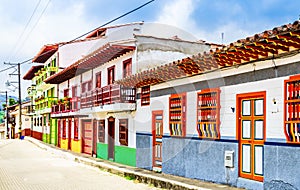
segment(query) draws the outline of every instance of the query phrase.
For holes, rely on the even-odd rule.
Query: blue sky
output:
[[[34,57],[43,45],[70,40],[95,28],[114,18],[147,2],[148,0],[52,0],[24,0],[20,1],[10,0],[0,0],[0,23],[1,27],[0,34],[0,60],[1,70],[7,67],[3,62],[20,62],[28,59]],[[156,22],[173,25],[189,32],[199,39],[215,43],[221,43],[221,33],[225,33],[223,42],[226,44],[284,24],[291,23],[298,19],[300,14],[300,0],[186,0],[156,0],[143,8],[119,20],[112,24],[116,24],[140,21],[151,22]],[[6,80],[15,81],[17,77],[10,77],[7,75],[14,70],[9,70],[9,72],[0,72],[1,78]],[[21,70],[22,76],[26,73],[31,64],[24,64]],[[31,83],[23,82],[22,89],[24,98],[26,88]],[[37,4],[39,5],[26,29],[25,27]],[[0,85],[0,91],[6,90],[4,80]]]

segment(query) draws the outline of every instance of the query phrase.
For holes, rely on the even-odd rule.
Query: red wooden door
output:
[[[93,130],[92,126],[92,122],[89,120],[85,120],[87,121],[83,121],[83,153],[90,154],[91,156],[92,152],[92,139],[93,137],[92,128]]]
[[[59,118],[57,122],[58,122],[58,147],[61,147],[61,121]]]
[[[152,126],[153,144],[152,143],[153,151],[153,170],[161,171],[162,165],[162,144],[163,126],[163,111],[153,111],[152,114]]]
[[[72,119],[69,119],[68,122],[68,149],[71,150],[71,140],[72,142],[71,135],[72,123]]]
[[[97,122],[99,121],[95,120],[94,119],[93,126],[93,141],[92,145],[93,143],[92,152],[92,156],[96,156],[97,154]]]
[[[114,153],[115,137],[115,118],[111,117],[109,118],[108,119],[108,159],[114,160]]]

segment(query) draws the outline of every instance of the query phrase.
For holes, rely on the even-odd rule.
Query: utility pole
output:
[[[9,134],[11,133],[8,125],[9,122],[8,121],[9,117],[8,119],[8,108],[9,104],[8,99],[8,95],[7,91],[5,91],[6,97],[6,123],[7,135],[10,140],[11,135]]]
[[[21,80],[20,67],[20,63],[18,63],[18,81],[19,87],[18,85],[19,89],[18,88],[19,92],[19,132],[18,130],[19,134],[19,138],[21,139],[21,131],[22,127],[21,129],[22,123],[22,108],[21,93]]]
[[[18,83],[19,98],[18,102],[19,106],[19,125],[18,132],[18,136],[21,140],[21,136],[22,122],[22,109],[21,92],[21,80],[20,67],[20,63],[5,63],[4,61],[4,64],[12,65],[17,66],[17,72],[19,73],[15,74],[14,74],[16,70],[12,73],[8,75],[17,75],[18,77],[18,82],[10,82],[13,83]],[[8,84],[9,86],[9,83]]]

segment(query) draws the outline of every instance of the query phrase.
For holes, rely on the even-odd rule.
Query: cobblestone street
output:
[[[92,189],[119,189],[128,189],[132,190],[143,189],[156,189],[143,184],[135,183],[131,180],[128,180],[124,178],[89,167],[83,165],[63,158],[58,155],[52,154],[27,141],[20,140],[16,139],[17,140],[0,140],[0,190],[21,190],[25,189],[31,190],[42,189],[40,190],[53,189],[59,190],[62,189],[85,189],[83,190]]]

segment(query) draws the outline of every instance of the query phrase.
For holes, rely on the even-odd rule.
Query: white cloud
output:
[[[201,6],[205,6],[205,3],[208,3],[200,0],[177,0],[173,1],[166,1],[156,22],[173,25],[178,27],[186,31],[192,31],[191,33],[198,39],[204,40],[208,42],[217,43],[221,44],[222,43],[227,44],[248,36],[253,34],[249,28],[245,28],[240,24],[238,20],[233,20],[227,21],[223,23],[219,22],[216,28],[209,26],[205,27],[201,26],[201,20],[195,20],[195,13],[197,7]],[[216,9],[224,13],[227,17],[240,15],[244,12],[239,4],[231,5],[218,2],[213,2]],[[224,33],[224,40],[222,41],[221,33]],[[209,28],[205,30],[203,28]]]
[[[93,23],[86,20],[85,15],[87,14],[84,3],[77,2],[72,4],[68,4],[58,3],[52,0],[46,10],[36,25],[35,24],[40,16],[48,1],[42,1],[39,8],[21,39],[17,43],[17,40],[24,28],[34,8],[35,4],[32,4],[31,9],[25,9],[28,11],[22,13],[22,7],[26,5],[30,4],[30,0],[26,0],[18,2],[19,11],[18,16],[23,18],[21,19],[14,19],[15,15],[7,15],[9,10],[0,13],[0,25],[2,29],[0,32],[1,37],[0,40],[0,51],[1,63],[10,61],[13,62],[20,62],[35,56],[43,45],[71,40],[97,26],[97,23]],[[30,85],[30,81],[22,81],[22,96],[26,97],[26,88]],[[22,65],[21,74],[21,79],[27,71],[32,66],[29,64]],[[17,81],[16,77],[7,78],[8,74],[12,72],[10,69],[9,72],[4,72],[0,73],[1,77],[6,78],[11,81]],[[6,89],[5,85],[1,82],[0,87],[2,90]],[[8,1],[6,5],[0,6],[0,10],[4,10],[4,7],[9,5]],[[0,68],[2,69],[8,66],[2,67]],[[11,7],[7,7],[8,10]],[[12,94],[18,94],[16,92]]]
[[[195,4],[200,0],[174,0],[172,1],[165,1],[165,3],[161,11],[161,15],[158,15],[157,22],[170,25],[175,26],[186,31],[194,31],[196,28],[196,23],[194,19],[193,20],[192,15],[195,10]]]

